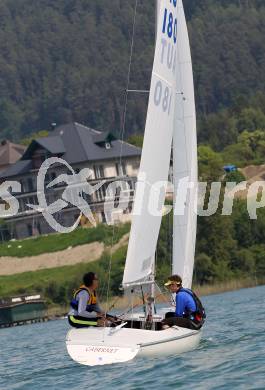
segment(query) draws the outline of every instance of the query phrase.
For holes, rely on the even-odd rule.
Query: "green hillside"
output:
[[[19,140],[34,131],[49,128],[51,122],[61,123],[75,120],[99,129],[110,129],[118,134],[121,126],[125,88],[126,84],[134,4],[135,0],[96,0],[92,1],[82,0],[63,1],[40,0],[36,8],[36,0],[2,0],[0,6],[0,88],[0,137],[11,137],[15,140]],[[209,139],[214,148],[224,147],[237,139],[234,133],[222,136],[222,115],[212,126],[212,114],[229,107],[238,107],[240,99],[248,100],[260,91],[264,91],[265,77],[265,63],[264,58],[265,46],[264,33],[265,5],[263,0],[183,0],[188,18],[194,67],[197,106],[200,122],[200,142]],[[148,88],[152,63],[154,43],[155,11],[154,1],[140,0],[138,6],[136,25],[135,43],[131,73],[131,88]],[[143,131],[145,119],[147,98],[131,95],[129,99],[126,127],[126,136]],[[259,95],[259,101],[265,97]],[[226,128],[230,126],[226,120]]]
[[[219,213],[209,218],[199,217],[194,277],[194,283],[201,286],[208,285],[215,285],[219,283],[227,283],[234,280],[248,280],[252,285],[264,282],[265,274],[265,214],[264,210],[259,210],[259,217],[257,221],[250,221],[243,200],[235,203],[233,215],[224,217]],[[110,288],[109,292],[111,297],[122,294],[119,288],[121,284],[127,248],[125,246],[118,249],[111,257],[109,252],[104,253],[100,260],[88,264],[84,263],[75,265],[5,276],[0,276],[0,297],[18,294],[36,292],[42,293],[50,304],[67,304],[71,296],[73,289],[79,285],[84,273],[93,270],[100,276],[100,299],[106,299],[110,265],[111,260]],[[172,214],[163,218],[160,234],[157,253],[157,281],[161,286],[170,273],[172,257]],[[114,234],[114,243],[128,228],[127,224],[122,228],[117,228]],[[81,230],[76,230],[75,239],[78,237],[82,238],[83,234]],[[110,231],[106,236],[110,240]]]
[[[106,245],[110,246],[118,242],[130,230],[130,226],[128,223],[120,226],[110,226],[101,224],[94,228],[89,229],[85,228],[77,228],[71,233],[64,234],[54,233],[56,234],[43,235],[32,238],[21,240],[10,241],[0,244],[0,250],[1,256],[6,256],[23,258],[29,256],[37,256],[44,253],[51,253],[61,251],[70,247],[74,247],[95,242],[102,242]]]

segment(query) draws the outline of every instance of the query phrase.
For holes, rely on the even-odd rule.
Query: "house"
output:
[[[26,148],[25,146],[13,143],[7,140],[3,140],[0,145],[0,173],[2,173],[11,165],[15,163],[20,159],[24,152]]]
[[[9,180],[18,181],[21,185],[21,192],[14,194],[19,203],[19,211],[17,215],[5,218],[10,233],[10,237],[20,239],[35,235],[50,233],[54,231],[43,216],[43,210],[38,209],[39,201],[37,191],[37,176],[44,161],[50,157],[61,158],[64,162],[53,164],[47,171],[45,175],[45,197],[49,205],[61,199],[63,193],[67,186],[66,182],[60,182],[47,189],[47,185],[62,175],[77,175],[85,168],[89,168],[91,173],[88,181],[92,186],[104,180],[105,184],[91,195],[84,193],[84,198],[90,206],[96,221],[105,222],[107,217],[104,212],[104,202],[106,198],[106,191],[110,182],[124,179],[128,184],[130,200],[128,208],[123,213],[116,216],[119,221],[127,220],[131,210],[136,180],[140,162],[141,149],[117,139],[111,132],[100,132],[77,123],[70,123],[56,127],[47,137],[34,139],[17,162],[4,171],[0,176],[0,180],[5,181]],[[53,215],[58,223],[67,227],[72,226],[80,214],[80,208],[69,202],[66,207]],[[27,204],[36,205],[35,210]],[[83,215],[81,221],[85,224],[85,219]]]

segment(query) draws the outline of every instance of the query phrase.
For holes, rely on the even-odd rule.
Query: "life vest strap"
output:
[[[96,293],[95,291],[90,291],[89,288],[84,285],[81,285],[74,293],[73,298],[76,299],[77,294],[82,291],[87,291],[88,295],[89,293],[89,298],[87,303],[88,307],[89,305],[93,305],[97,304],[97,300]]]

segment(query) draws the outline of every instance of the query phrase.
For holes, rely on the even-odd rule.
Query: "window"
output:
[[[126,176],[127,174],[126,170],[126,166],[124,162],[120,163],[116,163],[116,168],[117,176]]]
[[[36,153],[32,156],[32,160],[33,168],[35,169],[39,169],[43,162],[45,161],[46,157],[46,156],[44,151],[40,151],[38,152],[34,152]]]
[[[25,189],[25,184],[24,180],[20,180],[21,188],[21,192],[23,192],[21,193],[26,192]]]
[[[129,186],[132,191],[136,190],[135,189],[135,182],[131,180],[129,181],[128,182]]]
[[[111,145],[108,141],[107,143],[106,141],[105,146],[106,149],[110,149],[111,147]]]
[[[23,199],[19,199],[19,210],[20,212],[24,212],[25,210],[25,203]]]
[[[48,187],[46,186],[52,182],[52,181],[56,179],[56,177],[57,177],[55,172],[50,172],[52,173],[46,173],[45,178],[45,187]],[[60,183],[59,185],[61,185]]]
[[[92,201],[92,199],[91,195],[84,193],[83,194],[84,199],[89,205]]]
[[[36,227],[38,235],[39,234],[41,234],[41,227],[40,222],[37,222]]]
[[[104,169],[103,165],[96,165],[95,167],[94,165],[94,169],[95,177],[96,179],[103,178],[104,178]]]
[[[101,187],[100,187],[96,193],[97,195],[97,200],[100,201],[104,201],[106,196],[106,186],[104,185]]]
[[[28,178],[27,181],[28,188],[28,192],[33,192],[34,191],[33,182],[32,178]]]
[[[27,224],[27,229],[29,237],[30,235],[31,237],[33,232],[32,231],[32,225],[31,224]]]
[[[107,222],[106,219],[105,212],[101,212],[101,215],[102,223],[106,223]]]

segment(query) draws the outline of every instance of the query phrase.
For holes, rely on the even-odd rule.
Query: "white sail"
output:
[[[184,215],[174,215],[173,236],[173,273],[181,276],[183,280],[183,287],[191,288],[192,281],[196,235],[196,227],[197,217],[195,212],[197,203],[196,197],[197,177],[197,148],[196,125],[196,119],[193,78],[192,65],[188,33],[182,1],[178,0],[178,38],[177,42],[178,48],[178,61],[179,77],[177,83],[176,122],[173,137],[173,166],[174,188],[175,196],[180,194],[179,188],[180,180],[186,177],[189,182],[194,184],[194,188],[188,189],[185,205],[185,211]],[[179,213],[181,208],[178,202],[181,200],[177,196],[176,205]]]
[[[167,181],[168,175],[175,113],[177,58],[177,0],[162,0],[160,4],[156,44],[148,107],[143,148],[139,173],[139,177],[145,176],[145,188],[143,192],[139,182],[136,191],[131,231],[123,280],[123,286],[125,287],[136,282],[145,280],[152,274],[154,265],[154,260],[156,248],[161,221],[161,216],[155,216],[150,213],[150,203],[151,187],[156,183],[160,181]],[[160,196],[161,209],[165,196]],[[139,210],[140,203],[142,205],[140,213],[136,214]]]

